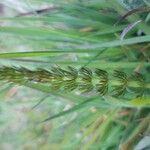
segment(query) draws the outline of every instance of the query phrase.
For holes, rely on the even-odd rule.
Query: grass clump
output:
[[[90,149],[99,150],[113,150],[117,149],[122,150],[136,150],[149,149],[149,144],[146,144],[145,138],[149,133],[150,116],[149,111],[150,105],[149,88],[150,90],[149,75],[150,59],[148,50],[150,46],[149,11],[149,1],[139,1],[139,5],[133,1],[131,6],[130,2],[114,0],[108,2],[107,0],[82,0],[58,1],[48,0],[42,1],[18,2],[20,9],[4,0],[2,4],[7,12],[11,11],[14,14],[9,16],[4,13],[0,18],[1,25],[0,28],[0,47],[1,51],[0,56],[0,116],[1,127],[0,134],[0,148],[5,150],[8,145],[13,149],[64,150]],[[9,6],[9,10],[5,6]],[[19,10],[25,9],[23,12]]]

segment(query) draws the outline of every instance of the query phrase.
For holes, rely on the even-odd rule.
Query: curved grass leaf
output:
[[[80,103],[72,108],[68,110],[64,111],[50,117],[49,117],[41,122],[44,122],[49,121],[56,118],[69,114],[76,111],[76,112],[84,107],[85,108],[87,104],[89,104],[90,107],[91,105],[89,103],[91,103],[95,100],[97,100],[97,96],[96,98],[90,98],[86,100],[81,103]]]

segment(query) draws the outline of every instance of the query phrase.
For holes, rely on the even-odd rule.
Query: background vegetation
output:
[[[149,88],[150,54],[150,27],[150,4],[149,0],[55,0],[31,0],[19,1],[3,0],[0,4],[0,67],[5,66],[9,67],[7,71],[0,72],[0,149],[5,150],[78,150],[78,149],[85,150],[137,150],[150,149],[149,137],[150,129],[150,117],[149,110],[150,104],[149,89],[144,90],[144,95],[137,97],[138,93],[142,91],[137,88],[134,92],[128,89],[125,95],[115,97],[110,94],[102,95],[98,94],[93,91],[88,93],[81,93],[80,90],[68,92],[51,89],[49,85],[31,81],[15,83],[6,81],[5,78],[10,81],[16,77],[16,73],[9,75],[10,68],[15,67],[24,67],[31,70],[35,70],[39,68],[50,70],[53,67],[59,66],[65,70],[69,65],[78,69],[82,67],[87,67],[92,70],[99,68],[104,70],[111,74],[117,69],[122,70],[129,76],[135,72],[142,73]]]

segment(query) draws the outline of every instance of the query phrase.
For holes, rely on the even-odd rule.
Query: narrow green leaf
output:
[[[150,42],[150,35],[144,35],[146,36],[135,37],[122,40],[117,40],[113,41],[105,42],[98,44],[91,44],[88,46],[81,46],[80,49],[86,49],[90,51],[91,51],[92,48],[94,52],[96,48],[98,52],[98,48],[107,48],[121,46],[126,45],[130,45],[140,43]]]
[[[50,120],[63,116],[71,113],[79,110],[80,109],[81,109],[87,105],[88,103],[93,102],[94,99],[92,98],[90,98],[81,103],[66,111],[61,112],[48,118],[41,122],[51,121]],[[95,100],[96,100],[96,99],[95,98]]]

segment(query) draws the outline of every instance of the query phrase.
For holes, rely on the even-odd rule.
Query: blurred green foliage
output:
[[[0,3],[4,8],[0,20],[0,69],[2,66],[13,67],[25,67],[31,70],[35,70],[39,68],[50,70],[51,67],[58,66],[65,69],[68,65],[76,68],[87,67],[91,69],[98,68],[103,69],[111,73],[117,69],[123,69],[128,75],[135,71],[143,74],[147,83],[149,83],[150,59],[150,51],[149,53],[150,43],[149,12],[145,11],[132,13],[120,22],[116,24],[120,17],[126,14],[129,10],[143,6],[149,9],[149,2],[145,0],[141,1],[137,1],[99,0],[49,0],[11,1],[5,0]],[[83,150],[136,150],[149,149],[150,144],[147,144],[145,138],[149,138],[150,128],[150,117],[149,110],[150,104],[149,89],[143,97],[131,98],[132,91],[128,90],[126,100],[122,97],[113,97],[110,95],[101,96],[93,92],[88,93],[72,92],[63,92],[50,89],[49,85],[35,82],[23,82],[19,85],[2,81],[0,83],[0,149],[5,150],[74,150],[80,149]],[[143,20],[126,34],[124,39],[120,41],[120,34],[127,26],[139,20]],[[145,143],[141,147],[141,142]],[[0,74],[1,79],[3,74]]]

